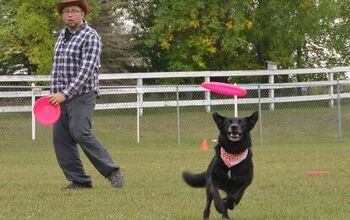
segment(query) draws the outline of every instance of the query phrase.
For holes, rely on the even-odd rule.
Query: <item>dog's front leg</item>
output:
[[[242,199],[244,192],[247,187],[247,185],[243,186],[239,189],[239,190],[228,197],[228,203],[227,201],[228,207],[228,208],[232,210],[235,206],[239,204],[241,199]]]
[[[206,190],[206,204],[205,208],[203,212],[203,219],[205,220],[209,220],[210,212],[210,208],[213,197],[212,199],[212,193],[211,195],[210,188],[209,189],[208,185],[207,183]]]
[[[228,215],[227,207],[226,206],[222,200],[220,196],[219,191],[218,184],[214,182],[211,176],[207,178],[207,187],[211,196],[214,201],[214,204],[217,211],[223,215],[223,219],[228,220],[230,219]]]

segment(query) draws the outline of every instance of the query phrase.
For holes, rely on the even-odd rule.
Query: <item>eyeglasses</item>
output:
[[[82,12],[82,11],[77,9],[73,9],[71,10],[62,10],[62,14],[66,15],[71,14],[77,14]]]

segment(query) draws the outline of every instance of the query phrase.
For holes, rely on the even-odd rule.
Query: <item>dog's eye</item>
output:
[[[244,127],[246,124],[244,121],[240,120],[239,123],[240,126]]]

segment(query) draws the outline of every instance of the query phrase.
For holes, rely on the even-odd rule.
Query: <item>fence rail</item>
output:
[[[101,95],[118,95],[129,94],[141,97],[139,101],[97,104],[96,107],[97,110],[111,109],[144,108],[169,107],[184,106],[198,106],[221,105],[230,105],[235,103],[235,99],[213,99],[210,95],[204,96],[203,100],[184,100],[144,101],[142,97],[146,94],[157,93],[173,93],[196,92],[202,92],[207,93],[209,92],[198,85],[179,85],[157,86],[150,86],[143,85],[139,86],[117,86],[101,87]],[[332,91],[327,94],[317,95],[319,94],[311,95],[279,97],[245,98],[239,98],[236,104],[247,104],[268,103],[272,104],[276,103],[291,102],[326,100],[336,100],[339,96]],[[341,80],[332,82],[326,81],[314,82],[292,83],[266,84],[241,84],[240,86],[250,91],[257,90],[270,90],[296,88],[303,88],[307,89],[311,87],[317,87],[322,86],[331,87],[350,84],[350,80]],[[44,96],[49,94],[48,87],[34,86],[23,87],[18,87],[16,88],[26,89],[29,91],[0,91],[0,98],[23,98],[25,97],[34,99],[40,96]],[[32,112],[32,105],[20,105],[18,106],[0,106],[0,113],[19,112]],[[350,98],[350,92],[340,92],[340,98]],[[5,86],[1,86],[0,89],[13,89],[17,87]]]
[[[203,107],[206,112],[210,112],[212,107],[219,106],[235,106],[235,113],[237,110],[237,106],[244,109],[245,105],[253,105],[258,107],[261,115],[262,104],[267,106],[267,110],[274,111],[277,104],[300,103],[298,102],[308,103],[320,101],[327,101],[329,109],[338,108],[338,140],[343,139],[343,133],[340,106],[341,100],[345,100],[350,98],[350,80],[334,80],[334,74],[339,73],[344,73],[350,71],[350,67],[338,67],[329,69],[321,68],[317,69],[271,70],[241,71],[215,71],[193,72],[151,73],[107,74],[100,74],[101,85],[114,83],[102,83],[104,82],[124,80],[134,80],[134,85],[117,85],[101,86],[101,97],[96,106],[96,110],[136,110],[136,116],[137,142],[140,142],[140,119],[143,115],[145,109],[170,108],[176,109],[176,114],[177,122],[180,123],[180,107]],[[44,82],[49,82],[49,76],[0,76],[0,115],[6,113],[19,113],[31,112],[35,99],[40,96],[44,96],[49,94],[49,87],[45,86],[36,86],[35,83]],[[248,90],[248,96],[239,98],[218,96],[206,90],[199,85],[143,85],[143,79],[186,77],[198,77],[207,82],[213,77],[223,76],[227,77],[234,76],[258,76],[256,75],[268,77],[270,83],[242,84],[238,85]],[[320,73],[327,74],[328,80],[324,81],[308,82],[300,82],[274,83],[274,78],[279,75],[320,74]],[[34,116],[32,113],[32,138],[35,139],[35,123]],[[32,86],[15,86],[20,82],[30,82]],[[262,134],[259,135],[262,143]],[[180,139],[180,133],[176,136]],[[338,105],[334,105],[336,101]],[[177,140],[178,144],[181,142]]]
[[[289,75],[312,74],[320,74],[324,73],[328,74],[344,72],[350,72],[350,66],[343,67],[323,68],[299,69],[275,69],[278,67],[275,66],[270,69],[264,70],[248,70],[226,71],[198,71],[176,72],[166,72],[144,73],[110,73],[100,74],[99,78],[100,80],[131,79],[143,79],[178,78],[201,77],[215,77],[238,76],[266,76]],[[49,81],[51,76],[47,75],[29,76],[10,75],[2,75],[0,78],[0,82],[21,82],[25,81],[28,82]]]

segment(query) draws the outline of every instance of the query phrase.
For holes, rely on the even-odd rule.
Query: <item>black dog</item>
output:
[[[227,118],[222,116],[217,113],[212,114],[214,119],[220,132],[218,139],[218,143],[215,148],[215,155],[211,161],[207,170],[203,173],[193,174],[189,172],[183,172],[182,176],[186,183],[193,187],[206,187],[206,204],[203,215],[203,219],[209,219],[211,203],[213,199],[217,211],[222,214],[223,219],[230,219],[228,215],[228,209],[232,210],[240,201],[246,188],[251,184],[253,177],[253,169],[250,132],[252,130],[258,119],[258,112],[254,112],[251,116],[243,118]],[[222,200],[219,194],[219,189],[225,191],[228,196]]]

